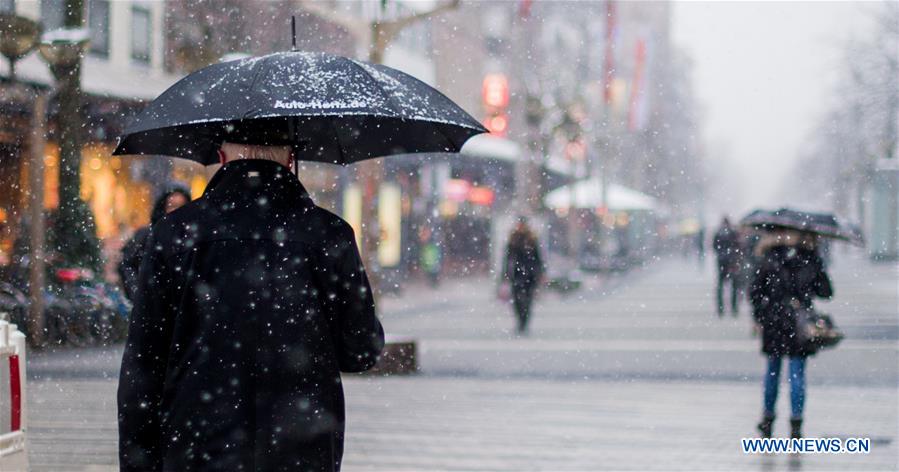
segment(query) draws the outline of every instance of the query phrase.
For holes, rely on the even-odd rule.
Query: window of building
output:
[[[109,33],[110,5],[109,0],[90,0],[88,3],[88,23],[90,34],[90,52],[96,55],[106,57],[109,53]]]
[[[15,7],[16,5],[15,0],[0,0],[0,12],[10,12],[15,13]]]
[[[145,8],[136,6],[132,8],[132,30],[131,53],[132,59],[142,62],[149,63],[151,58],[152,35],[151,20],[151,12]]]
[[[41,21],[44,31],[51,31],[57,29],[62,28],[64,23],[64,0],[40,0],[40,9]]]

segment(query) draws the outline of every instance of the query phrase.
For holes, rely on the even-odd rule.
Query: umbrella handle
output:
[[[292,45],[291,51],[293,52],[297,52],[298,51],[296,41],[296,20],[295,15],[292,15],[291,18],[292,43]]]
[[[302,155],[307,149],[310,143],[306,140],[300,140],[298,132],[298,117],[292,117],[288,119],[288,131],[291,144],[291,148],[293,156],[293,170],[295,175],[299,178],[298,169],[298,163]]]
[[[299,178],[298,169],[299,152],[300,150],[297,141],[297,124],[295,116],[287,119],[289,137],[288,138],[291,143],[291,148],[293,163],[293,170],[295,175]],[[295,24],[295,20],[292,16],[292,24]]]

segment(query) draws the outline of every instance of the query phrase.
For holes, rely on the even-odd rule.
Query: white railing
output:
[[[26,354],[25,335],[17,329],[16,325],[5,320],[5,314],[0,313],[0,471],[13,472],[27,471],[28,465],[26,446]]]

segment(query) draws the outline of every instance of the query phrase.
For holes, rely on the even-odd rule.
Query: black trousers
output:
[[[518,332],[526,331],[531,313],[531,306],[533,301],[534,285],[517,285],[513,284],[512,289],[512,298],[514,310],[518,321]]]
[[[738,310],[738,298],[740,287],[738,274],[732,272],[725,269],[723,270],[719,268],[717,288],[717,309],[719,314],[724,312],[725,307],[724,302],[724,295],[725,285],[728,284],[731,286],[731,309],[735,314]]]

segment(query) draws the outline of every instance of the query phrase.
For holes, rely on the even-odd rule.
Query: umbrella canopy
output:
[[[858,229],[842,221],[832,214],[807,212],[784,208],[776,210],[767,210],[759,209],[752,212],[740,221],[741,225],[765,229],[785,228],[814,233],[824,237],[842,240],[861,245],[864,244],[864,238]]]
[[[458,152],[468,138],[487,131],[480,123],[434,88],[406,74],[391,68],[324,53],[284,52],[260,57],[253,57],[215,64],[192,73],[169,88],[140,113],[125,131],[113,154],[150,154],[186,158],[210,165],[217,162],[216,151],[223,141],[251,144],[296,146],[299,159],[341,164],[390,155],[423,152]]]
[[[598,208],[602,205],[602,184],[597,177],[569,184],[552,191],[545,197],[544,202],[548,208],[553,209],[574,207],[584,209]],[[612,210],[621,211],[644,210],[654,210],[658,208],[657,199],[633,189],[616,184],[610,184],[607,194],[606,207]],[[572,192],[574,196],[574,204],[572,204]]]

